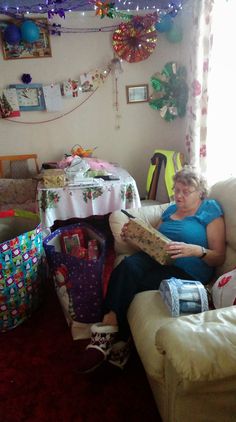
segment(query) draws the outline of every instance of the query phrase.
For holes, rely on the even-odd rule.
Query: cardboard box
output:
[[[64,170],[58,169],[48,169],[43,171],[43,179],[44,185],[46,188],[50,188],[55,187],[53,188],[60,187],[64,187],[66,184],[66,176]]]
[[[154,228],[148,225],[141,220],[136,218],[133,218],[128,221],[127,228],[126,237],[136,246],[148,254],[162,265],[167,265],[172,263],[172,260],[166,252],[164,248],[166,244],[172,241]]]

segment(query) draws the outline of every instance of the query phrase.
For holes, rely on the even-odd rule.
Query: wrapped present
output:
[[[87,248],[78,246],[79,245],[76,245],[72,247],[70,254],[72,256],[74,256],[81,259],[87,259],[88,255],[88,251]]]
[[[169,310],[172,316],[176,316],[188,314],[193,314],[203,312],[209,310],[208,301],[207,291],[200,281],[190,280],[186,280],[178,279],[173,277],[169,279],[162,280],[159,289],[162,299]]]
[[[126,237],[132,242],[132,244],[138,247],[142,250],[148,254],[162,265],[166,265],[171,264],[172,260],[166,252],[165,249],[165,245],[172,241],[162,234],[153,227],[148,225],[140,219],[135,218],[131,218],[127,225]]]
[[[66,184],[66,176],[64,170],[60,169],[48,169],[43,171],[43,178],[44,186],[48,188],[64,187]]]
[[[76,256],[78,255],[74,255],[76,252],[76,247],[78,247],[77,249],[81,247],[85,248],[85,234],[83,229],[82,228],[74,227],[76,228],[65,230],[63,231],[60,238],[61,248],[64,253],[68,253],[72,254],[72,250],[74,247],[74,251],[73,255]]]
[[[97,260],[99,255],[99,252],[98,243],[96,239],[92,239],[88,241],[88,259],[91,260]]]

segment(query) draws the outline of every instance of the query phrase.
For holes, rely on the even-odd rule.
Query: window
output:
[[[209,79],[209,97],[208,120],[207,153],[207,177],[210,184],[220,179],[229,177],[236,176],[236,156],[235,152],[236,140],[236,64],[235,41],[235,29],[236,1],[216,0],[213,19],[213,43],[211,59],[211,71]]]

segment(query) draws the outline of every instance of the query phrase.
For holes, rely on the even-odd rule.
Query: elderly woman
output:
[[[107,359],[112,363],[116,364],[116,358],[112,357],[118,348],[125,346],[130,334],[126,315],[129,306],[136,293],[144,291],[158,289],[162,280],[174,277],[189,280],[197,280],[205,284],[209,282],[213,274],[214,267],[223,263],[225,256],[225,228],[222,208],[216,200],[206,198],[207,191],[204,179],[191,168],[186,167],[174,175],[174,193],[175,203],[170,205],[164,212],[157,228],[163,234],[173,241],[166,246],[167,252],[174,261],[173,265],[161,265],[147,254],[141,251],[124,259],[113,271],[110,278],[108,289],[104,304],[104,317],[102,323],[92,325],[92,335],[91,340],[80,360],[80,370],[86,372],[94,369]],[[125,239],[126,235],[126,224],[122,230],[121,236]],[[114,345],[118,338],[120,342]]]

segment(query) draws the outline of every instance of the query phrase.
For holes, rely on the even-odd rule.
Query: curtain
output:
[[[187,66],[188,70],[189,97],[186,133],[185,142],[190,164],[194,166],[204,174],[206,174],[207,166],[207,146],[206,142],[207,138],[208,97],[208,86],[210,58],[212,46],[212,17],[214,0],[192,0],[191,23],[192,30],[191,35],[191,48],[189,58],[189,62]]]

